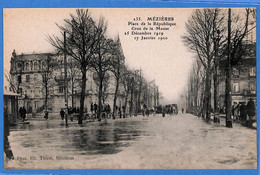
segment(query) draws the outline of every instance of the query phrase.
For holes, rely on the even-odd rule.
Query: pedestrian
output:
[[[234,119],[235,114],[236,102],[234,102],[232,106],[232,118]]]
[[[165,117],[165,109],[166,108],[162,107],[162,117]]]
[[[184,112],[184,108],[182,108],[182,115]]]
[[[122,118],[121,109],[121,107],[118,108],[119,113],[119,117]]]
[[[97,109],[98,107],[96,103],[96,101],[94,105],[94,109],[95,115],[97,113]]]
[[[240,104],[235,103],[234,108],[234,113],[233,117],[234,115],[233,119],[236,120],[238,119],[239,105]]]
[[[75,113],[77,113],[78,114],[80,110],[79,107],[76,107]]]
[[[92,101],[90,108],[91,110],[91,114],[93,115],[94,106]]]
[[[108,113],[108,117],[110,117],[111,109],[110,105],[108,103],[107,108],[108,112],[107,110]]]
[[[143,108],[143,116],[145,116],[147,107],[144,103]]]
[[[64,120],[64,117],[65,113],[63,109],[61,109],[60,114],[62,120]]]
[[[251,118],[255,116],[255,105],[253,100],[251,99],[253,98],[250,98],[247,104],[247,114],[249,117],[249,121],[250,121],[253,119]]]
[[[247,110],[247,105],[246,107],[245,102],[242,102],[242,103],[240,107],[240,119],[241,121],[245,121],[246,120]]]
[[[22,114],[23,112],[23,108],[21,106],[19,109],[19,115],[21,120],[23,118]]]
[[[44,117],[47,121],[48,117],[48,111],[46,109]]]
[[[24,106],[23,105],[22,112],[22,121],[25,121],[26,116],[27,112]]]

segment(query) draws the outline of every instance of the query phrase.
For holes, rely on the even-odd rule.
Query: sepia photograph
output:
[[[3,8],[3,108],[4,114],[3,118],[4,128],[3,141],[4,145],[3,158],[4,169],[24,170],[41,169],[175,169],[257,169],[256,60],[256,8],[243,8]]]

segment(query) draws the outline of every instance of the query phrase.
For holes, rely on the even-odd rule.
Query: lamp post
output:
[[[67,65],[66,50],[66,32],[64,32],[64,86],[65,84],[64,89],[65,105],[65,118],[66,126],[68,126],[68,100],[67,85]]]
[[[230,83],[231,75],[231,43],[230,44],[231,40],[231,10],[229,7],[228,14],[228,55],[226,69],[226,88],[225,92],[226,106],[226,127],[232,128],[231,111],[231,81]]]

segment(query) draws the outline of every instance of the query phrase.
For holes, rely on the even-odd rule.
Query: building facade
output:
[[[243,102],[247,103],[250,98],[252,98],[256,105],[256,43],[249,43],[251,44],[247,44],[249,48],[250,52],[248,55],[239,60],[237,64],[233,66],[233,69],[231,81],[231,87],[232,87],[231,91],[232,105],[234,102],[239,103]],[[225,76],[222,76],[225,74],[225,70],[220,71],[220,82],[219,91],[220,97],[219,102],[221,110],[222,109],[224,109],[225,105]]]
[[[58,113],[60,109],[65,107],[64,88],[64,72],[63,57],[48,53],[34,54],[26,54],[16,55],[15,50],[12,55],[11,61],[11,65],[10,74],[12,76],[13,82],[19,91],[17,92],[21,95],[18,99],[18,104],[19,108],[25,106],[28,112],[33,114],[40,113],[44,111],[45,107],[46,87],[48,92],[47,102],[48,110],[53,113]],[[81,88],[80,84],[81,78],[80,70],[76,66],[72,66],[75,70],[70,69],[68,65],[68,106],[79,107],[80,105],[80,96]],[[98,103],[98,87],[93,77],[95,77],[94,72],[88,70],[87,77],[86,91],[85,102],[85,109],[89,110],[91,103]],[[108,104],[113,105],[113,101],[115,89],[115,80],[113,77],[112,73],[108,73],[109,83],[105,90],[104,103]],[[119,90],[117,102],[118,105],[123,104],[123,100],[124,96],[123,92],[122,87],[119,87]],[[69,65],[73,63],[68,60]],[[46,86],[44,80],[48,81]],[[75,74],[72,75],[73,70]],[[70,81],[71,78],[74,81]],[[50,66],[50,61],[52,63]]]
[[[63,56],[59,56],[51,53],[31,54],[26,54],[16,55],[15,51],[12,53],[10,74],[12,77],[13,83],[17,88],[20,95],[18,99],[18,108],[23,107],[24,106],[29,114],[35,115],[44,112],[45,108],[51,113],[55,113],[58,114],[61,108],[65,108],[65,101],[64,88],[65,84],[64,73],[64,67]],[[68,58],[67,75],[68,103],[68,107],[80,107],[81,87],[81,74],[78,64],[72,59]],[[89,70],[87,73],[86,92],[84,104],[89,113],[91,103],[95,103],[98,104],[98,82],[97,77],[94,71]],[[107,72],[103,88],[103,104],[109,104],[113,110],[113,105],[116,81],[112,72]],[[145,103],[150,107],[159,104],[158,97],[154,95],[158,93],[158,87],[155,88],[155,84],[150,84],[146,91],[141,94],[141,103]],[[122,85],[119,86],[116,106],[121,107],[125,105],[126,94]],[[133,104],[132,111],[133,112],[137,110],[137,93],[133,92],[132,103]],[[130,94],[128,94],[128,101],[125,112],[130,113],[130,107],[131,101]]]

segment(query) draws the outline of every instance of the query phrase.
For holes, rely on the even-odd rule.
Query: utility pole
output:
[[[65,110],[65,118],[66,126],[68,126],[68,100],[67,85],[67,65],[66,50],[66,32],[64,32],[64,86],[65,84],[64,89],[65,105],[66,109]]]
[[[228,14],[228,55],[226,69],[226,90],[225,94],[226,104],[226,127],[232,128],[231,111],[231,51],[230,47],[231,33],[231,10],[229,7]]]
[[[218,54],[219,44],[220,38],[219,37],[220,31],[215,29],[215,21],[214,23],[213,33],[214,37],[214,48],[215,52],[214,59],[214,73],[213,77],[214,83],[214,123],[220,122],[219,121],[219,76],[218,78],[219,60]],[[215,33],[217,33],[217,36],[215,36]]]

